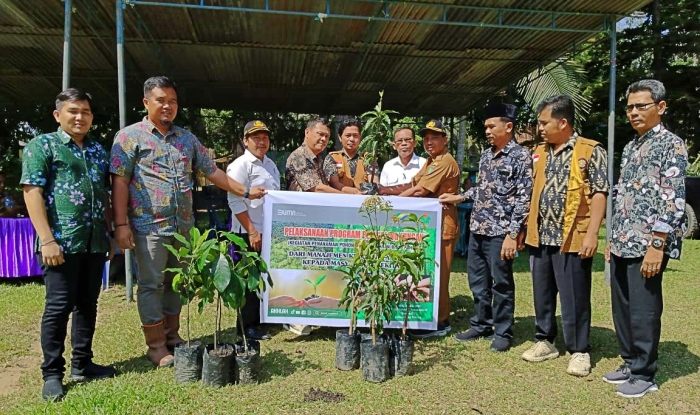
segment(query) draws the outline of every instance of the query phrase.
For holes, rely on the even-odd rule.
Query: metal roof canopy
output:
[[[121,9],[124,46],[125,83],[129,102],[139,103],[143,79],[155,74],[170,75],[181,86],[181,100],[184,106],[241,110],[286,111],[317,113],[358,113],[375,106],[378,90],[385,89],[385,105],[404,114],[461,115],[521,76],[553,60],[590,38],[594,33],[609,31],[618,17],[637,9],[649,0],[622,0],[614,3],[601,0],[574,0],[562,6],[557,0],[465,0],[417,1],[341,0],[69,0],[59,9],[59,0],[49,0],[45,8],[37,8],[22,0],[8,0],[0,4],[0,53],[8,58],[0,67],[0,104],[12,105],[52,99],[62,76],[70,72],[72,84],[93,92],[96,102],[116,105],[118,59],[115,55],[113,27],[118,26],[115,4]],[[71,36],[70,31],[61,31],[60,9],[73,10],[72,32],[72,61],[63,73],[56,63],[61,53],[54,45],[59,35]]]

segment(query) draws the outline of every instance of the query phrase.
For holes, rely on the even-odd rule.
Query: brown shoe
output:
[[[152,325],[144,325],[142,326],[148,350],[147,355],[148,359],[154,364],[160,367],[172,366],[174,362],[174,356],[166,349],[166,340],[163,321]]]
[[[174,348],[177,345],[185,341],[180,337],[178,332],[180,327],[180,313],[176,314],[164,314],[164,319],[163,321],[166,340],[166,347],[170,350]]]

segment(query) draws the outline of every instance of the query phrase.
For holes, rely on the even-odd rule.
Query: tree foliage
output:
[[[624,146],[634,134],[625,115],[626,98],[625,93],[628,86],[635,81],[651,78],[660,80],[666,86],[668,107],[664,120],[665,126],[686,141],[691,155],[696,153],[700,144],[700,0],[658,0],[642,8],[640,18],[629,18],[618,24],[616,65],[617,73],[615,99],[616,104],[615,117],[616,157],[620,154]],[[607,129],[609,86],[610,41],[607,35],[599,35],[595,43],[574,58],[584,66],[587,83],[586,93],[590,93],[592,102],[592,113],[583,123],[583,134],[607,143]]]

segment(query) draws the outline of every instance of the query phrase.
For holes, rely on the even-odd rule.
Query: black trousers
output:
[[[641,271],[643,257],[631,258],[622,258],[611,254],[611,295],[613,320],[620,349],[621,356],[630,369],[632,378],[637,378],[647,381],[653,381],[657,369],[658,357],[658,350],[661,328],[661,317],[663,309],[662,284],[663,273],[668,263],[669,257],[664,255],[660,273],[650,278],[643,278]]]
[[[512,338],[512,329],[514,318],[514,283],[512,266],[513,260],[501,260],[500,255],[505,235],[492,237],[472,233],[469,240],[468,255],[468,281],[473,294],[475,314],[470,320],[471,328],[481,333],[488,333],[495,332],[496,336]]]
[[[245,303],[241,310],[241,317],[245,328],[256,326],[260,325],[260,300],[255,293],[251,292],[246,288]],[[247,233],[239,233],[238,236],[244,239],[245,243],[250,245],[249,236]],[[240,333],[241,329],[237,323],[237,329]]]
[[[576,253],[562,253],[559,246],[542,246],[537,248],[530,247],[530,262],[532,274],[534,303],[536,319],[536,339],[553,342],[557,335],[556,309],[558,293],[561,301],[561,316],[564,341],[568,353],[587,353],[589,349],[589,340],[591,321],[591,284],[592,258],[583,259]]]
[[[101,254],[69,254],[64,256],[65,262],[58,266],[42,265],[43,275],[46,291],[45,307],[41,325],[41,343],[44,359],[41,368],[44,379],[55,377],[63,378],[66,362],[63,357],[68,319],[72,312],[71,340],[72,352],[71,366],[82,369],[93,360],[92,344],[97,314],[97,304],[102,282],[102,276],[105,260],[105,253]]]

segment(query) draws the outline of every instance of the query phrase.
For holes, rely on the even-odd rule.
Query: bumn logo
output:
[[[278,209],[277,211],[277,215],[280,216],[290,216],[301,217],[305,217],[306,215],[305,213],[296,211],[291,209]]]

